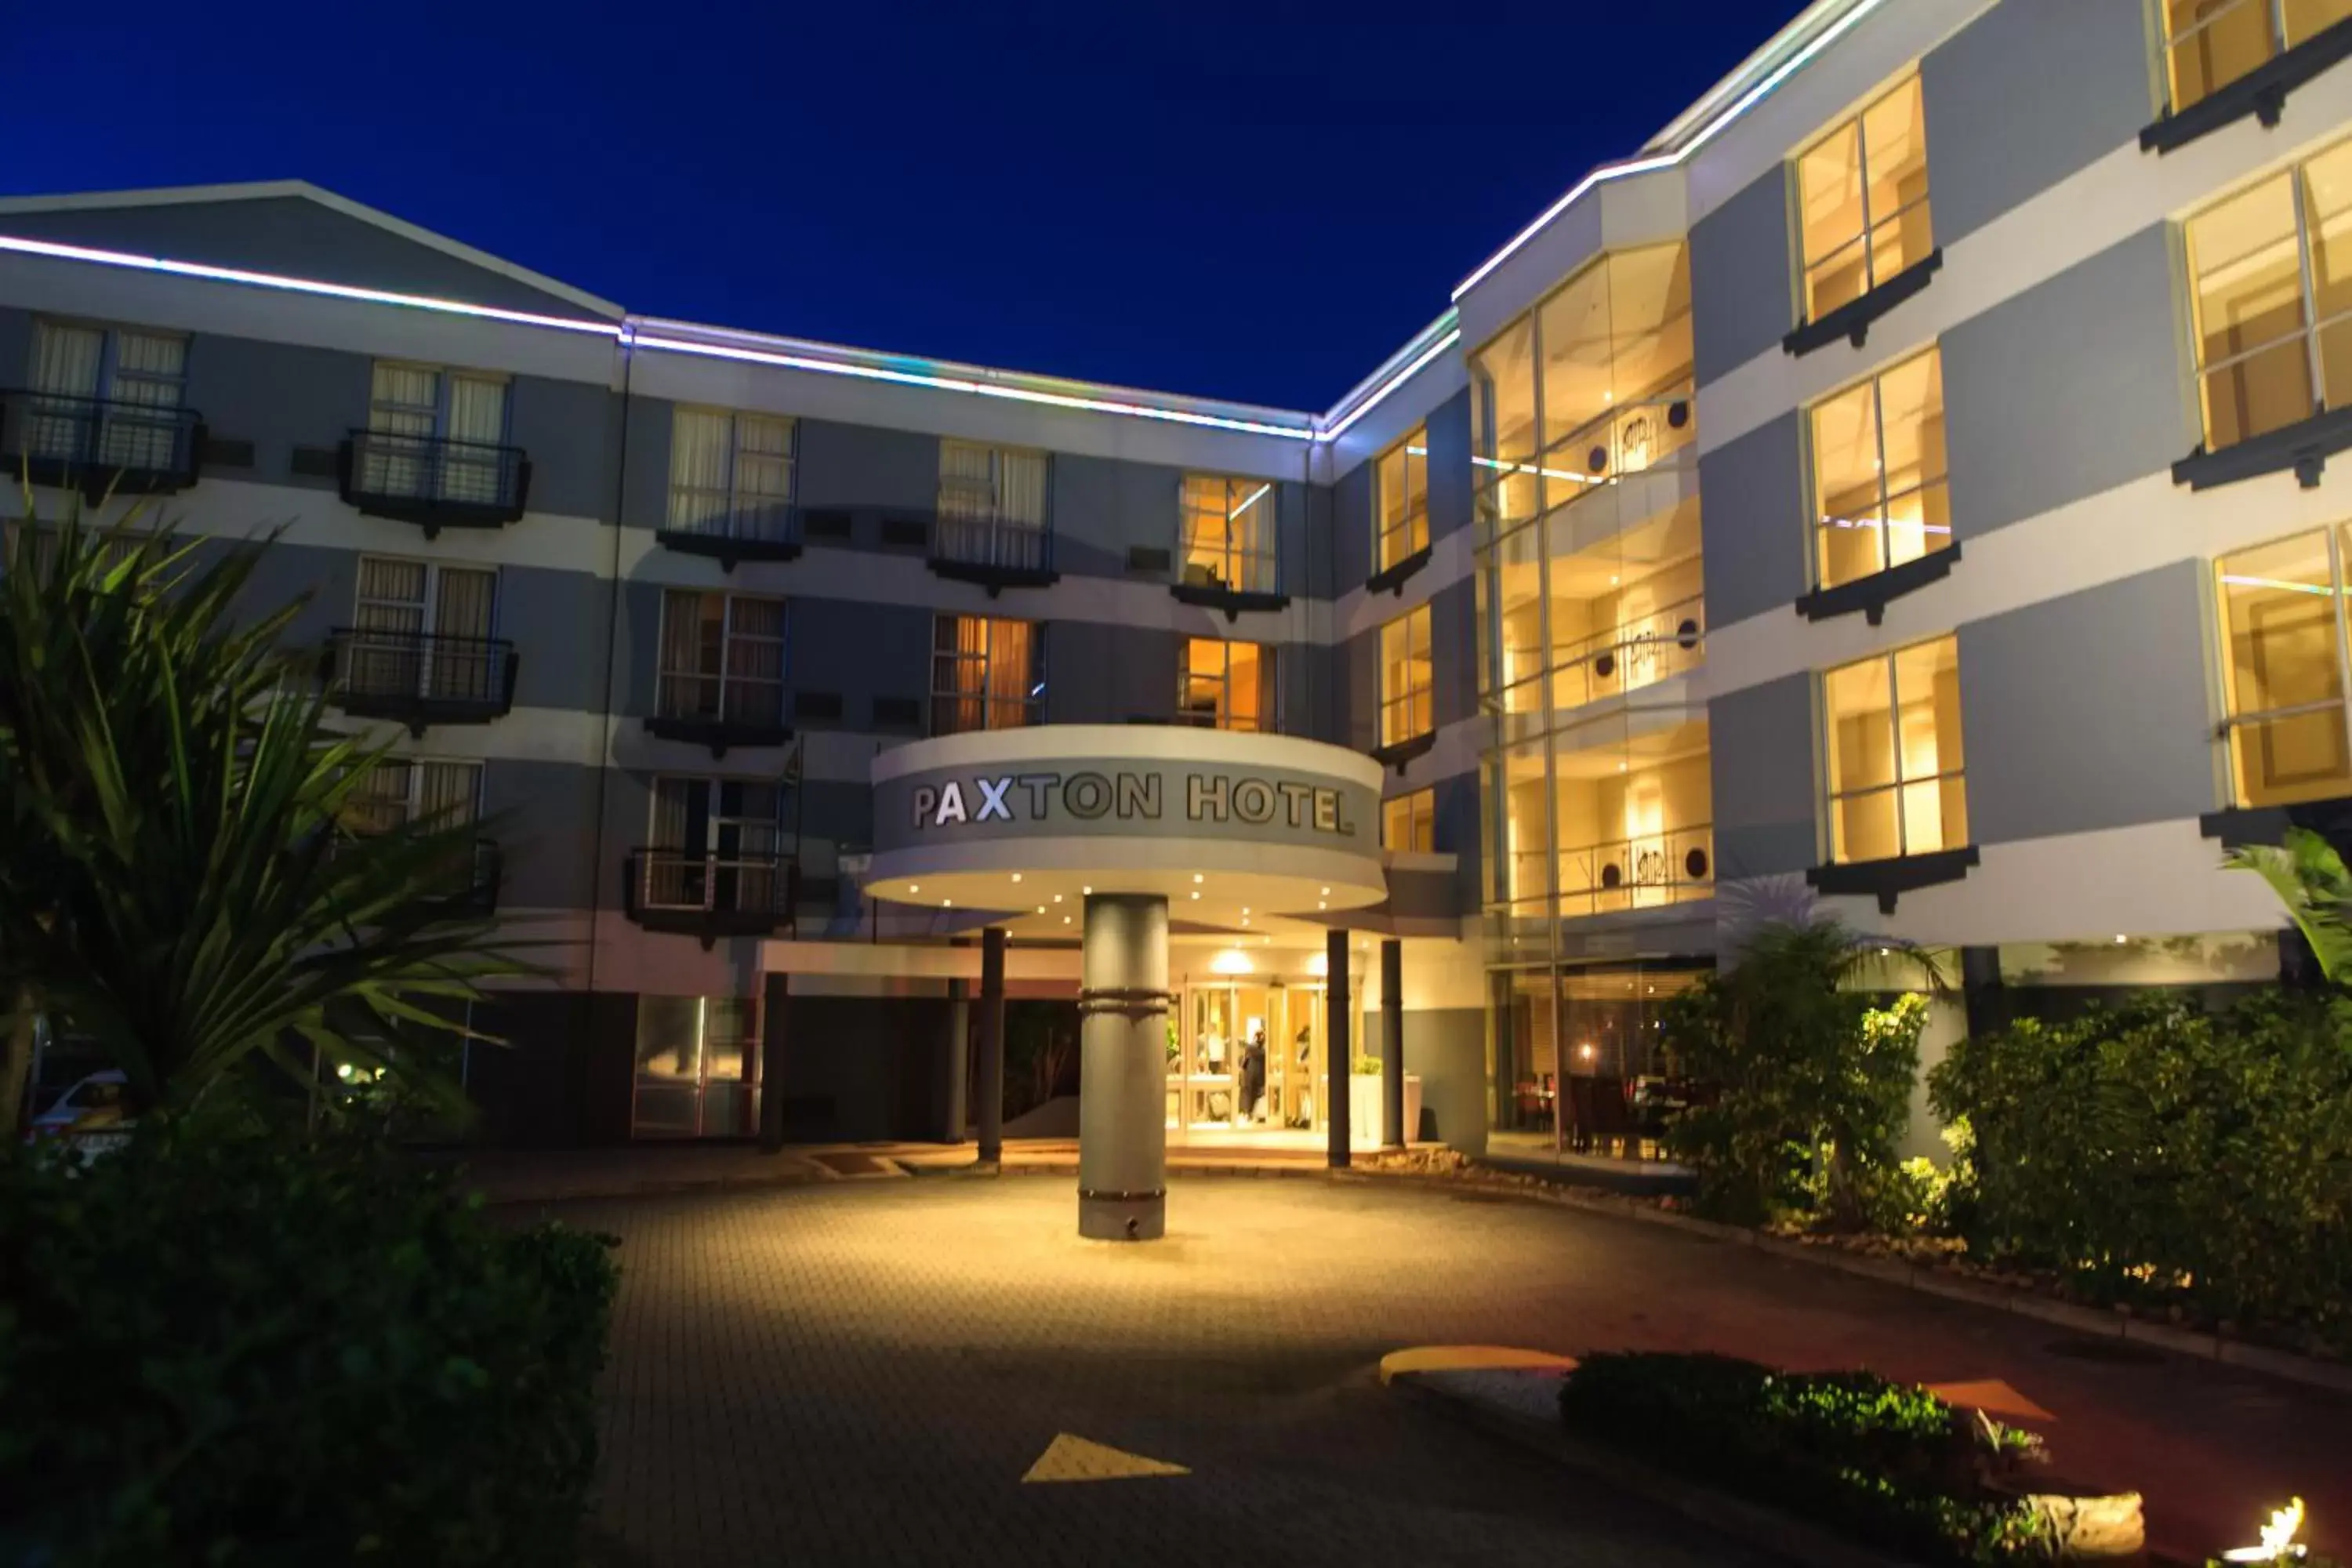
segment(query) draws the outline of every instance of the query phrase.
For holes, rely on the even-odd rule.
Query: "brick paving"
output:
[[[1646,1226],[1504,1199],[1412,1186],[1195,1175],[1171,1187],[1170,1240],[1144,1247],[1078,1242],[1068,1179],[933,1177],[559,1204],[543,1212],[621,1234],[625,1275],[608,1378],[600,1523],[634,1562],[665,1565],[958,1562],[979,1563],[1740,1563],[1753,1559],[1380,1390],[1372,1371],[1382,1352],[1417,1343],[1498,1342],[1570,1352],[1623,1346],[1732,1350],[1794,1367],[1860,1364],[1924,1382],[2002,1378],[2056,1414],[2050,1436],[2071,1477],[2147,1489],[2158,1539],[2211,1545],[2245,1533],[2258,1500],[2299,1489],[2326,1522],[2352,1513],[2352,1403],[2210,1366],[2088,1361],[2063,1352],[2062,1331]],[[1024,1487],[1019,1478],[1061,1432],[1187,1467],[1185,1477]]]

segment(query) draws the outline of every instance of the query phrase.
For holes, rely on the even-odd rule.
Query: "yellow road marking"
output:
[[[1057,1435],[1021,1479],[1024,1483],[1056,1483],[1190,1475],[1188,1468],[1131,1453],[1064,1433]]]

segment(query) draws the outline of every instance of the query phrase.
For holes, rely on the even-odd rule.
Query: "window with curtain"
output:
[[[2352,403],[2352,141],[2346,141],[2228,196],[2188,220],[2187,236],[2206,449],[2213,452]]]
[[[1868,861],[1958,848],[1969,842],[1966,805],[1956,637],[1947,637],[1830,670],[1824,677],[1831,857],[1838,862]]]
[[[1393,745],[1433,731],[1433,726],[1431,607],[1426,603],[1381,626],[1380,634],[1380,744]]]
[[[1263,645],[1211,638],[1190,638],[1180,646],[1178,714],[1180,721],[1203,727],[1252,731],[1272,731],[1276,727],[1276,697],[1275,648]]]
[[[1277,574],[1276,491],[1271,481],[1187,474],[1180,484],[1182,581],[1189,584],[1252,593],[1276,593]]]
[[[1795,163],[1805,307],[1812,321],[1860,298],[1925,258],[1934,247],[1922,93],[1916,75],[1906,78],[1801,153]]]
[[[1387,799],[1382,805],[1381,842],[1384,847],[1398,852],[1427,853],[1434,851],[1434,789],[1425,788]]]
[[[659,716],[772,726],[782,722],[785,653],[785,605],[783,600],[728,594],[672,589],[665,592],[656,697]]]
[[[1021,727],[1042,722],[1045,686],[1043,626],[1034,623],[979,616],[941,615],[935,621],[930,729],[935,735]]]
[[[942,558],[969,563],[1042,570],[1047,562],[1049,460],[1045,453],[950,440],[941,442],[938,510],[939,530],[933,550]]]
[[[41,319],[35,321],[29,389],[34,395],[22,435],[25,456],[93,462],[113,469],[161,469],[177,461],[188,340],[181,335]]]
[[[2352,541],[2342,529],[2315,531],[2223,557],[2216,563],[2229,742],[2236,804],[2251,806],[2280,805],[2352,794],[2352,728],[2347,728],[2344,598],[2347,588],[2346,555]]]
[[[1819,584],[1832,588],[1948,548],[1952,543],[1939,350],[1932,348],[1813,406],[1810,417]]]
[[[774,910],[783,889],[782,812],[783,790],[774,782],[667,775],[654,779],[647,853],[641,858],[640,908],[744,910]]]
[[[491,642],[495,624],[497,579],[496,569],[457,566],[364,555],[359,560],[352,631],[347,639],[341,679],[350,690],[374,695],[410,693],[427,698],[489,700],[503,678],[503,655]]]
[[[2158,0],[2171,111],[2177,114],[2336,23],[2352,16],[2352,0]]]
[[[793,489],[793,420],[779,416],[681,407],[674,410],[667,530],[740,539],[782,540],[789,538]]]
[[[446,826],[478,821],[483,763],[477,762],[394,758],[383,761],[364,780],[349,803],[348,826],[356,833],[390,832],[415,821]]]
[[[1415,427],[1377,459],[1374,474],[1375,501],[1375,570],[1384,571],[1427,547],[1430,542],[1428,519],[1427,436],[1425,426]]]
[[[488,504],[500,500],[509,468],[505,453],[509,387],[506,378],[483,373],[379,361],[373,366],[368,441],[359,478],[361,489],[375,494]]]

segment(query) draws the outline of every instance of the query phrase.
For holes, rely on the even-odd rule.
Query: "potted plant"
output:
[[[1349,1083],[1349,1144],[1356,1148],[1378,1148],[1382,1141],[1383,1073],[1380,1058],[1359,1053],[1351,1059]],[[1403,1131],[1408,1143],[1418,1136],[1422,1105],[1422,1081],[1419,1075],[1408,1072],[1404,1078]]]

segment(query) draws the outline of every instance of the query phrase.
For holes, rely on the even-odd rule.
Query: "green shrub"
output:
[[[2291,1339],[2352,1352],[2352,1000],[2276,991],[2212,1014],[2180,994],[2155,994],[2058,1023],[2021,1020],[2006,1030],[1958,1043],[1930,1076],[1931,1102],[1944,1118],[1965,1118],[1972,1138],[1957,1219],[1976,1258],[2053,1272],[2071,1289],[2095,1300],[2180,1306],[2207,1321],[2264,1326]]]
[[[0,1561],[71,1567],[121,1564],[559,1564],[572,1562],[595,1459],[594,1387],[616,1272],[603,1239],[559,1227],[502,1230],[438,1178],[360,1143],[300,1149],[247,1130],[181,1122],[143,1126],[126,1149],[85,1166],[15,1149],[0,1158]]]
[[[1966,1415],[1923,1391],[1861,1372],[1789,1375],[1747,1361],[1706,1354],[1606,1353],[1588,1357],[1565,1381],[1559,1400],[1570,1432],[1635,1454],[1680,1474],[1926,1563],[1992,1563],[2018,1558],[2040,1540],[2039,1518],[2029,1506],[1989,1489],[1986,1478],[2008,1471],[2039,1446],[2032,1436]]]

